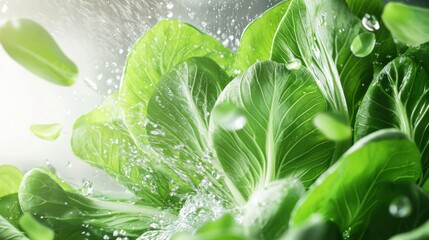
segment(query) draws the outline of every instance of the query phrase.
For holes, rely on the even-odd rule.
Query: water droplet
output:
[[[234,72],[235,75],[239,75],[241,72],[241,70],[237,69],[235,69]]]
[[[409,216],[412,212],[412,205],[408,197],[404,196],[398,196],[393,199],[389,207],[389,211],[392,216],[399,218],[404,218]]]
[[[326,26],[327,22],[327,17],[325,13],[322,13],[320,16],[319,22],[319,26]]]
[[[246,124],[247,123],[247,119],[245,115],[242,110],[241,110],[234,105],[230,103],[226,102],[219,104],[215,106],[212,113],[215,123],[226,130],[235,131],[242,129]]]
[[[72,165],[71,161],[68,161],[66,164],[67,167],[70,168],[72,167]]]
[[[81,190],[84,196],[90,196],[93,192],[93,183],[91,181],[85,180],[87,181],[84,181],[82,185],[82,189]]]
[[[104,235],[103,238],[103,240],[109,240],[110,239],[108,235]]]
[[[127,235],[125,234],[127,234],[125,230],[121,229],[119,232],[120,235],[125,236]]]
[[[170,10],[173,9],[174,5],[174,3],[170,2],[168,2],[166,6],[166,8]]]
[[[301,60],[296,58],[292,59],[286,63],[286,68],[289,70],[296,70],[301,68],[302,64]]]
[[[356,57],[365,57],[369,55],[373,50],[375,46],[376,40],[375,35],[376,34],[367,32],[365,33],[359,34],[359,35],[355,37],[351,45],[351,50]]]
[[[363,18],[362,19],[362,24],[367,30],[372,32],[378,30],[380,27],[380,25],[376,17],[374,16],[369,14],[365,14]]]
[[[52,165],[48,159],[46,159],[45,162],[46,162],[46,166],[52,173],[56,173],[56,168]]]
[[[121,48],[121,50],[120,48],[118,52],[120,53],[118,54],[123,54],[124,52],[125,51]]]
[[[172,18],[173,16],[173,12],[169,12],[171,11],[167,12],[167,18]]]
[[[119,231],[118,230],[114,230],[113,232],[113,236],[118,236],[119,235]]]
[[[343,238],[346,240],[350,239],[351,233],[351,227],[347,228],[343,233]]]

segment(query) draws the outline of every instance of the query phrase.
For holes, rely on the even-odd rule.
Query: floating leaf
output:
[[[424,43],[429,41],[429,9],[412,6],[407,5],[400,3],[391,2],[386,5],[382,15],[382,19],[386,26],[391,32],[394,37],[403,42],[410,45],[416,45]]]
[[[351,131],[351,127],[339,119],[342,116],[336,116],[332,113],[325,112],[321,113],[320,113],[314,118],[313,122],[316,127],[324,134],[326,138],[331,139],[329,140],[340,141],[345,140],[351,137],[352,133]]]
[[[54,141],[60,136],[62,129],[62,124],[58,124],[54,123],[56,124],[35,124],[30,126],[30,131],[35,135],[41,139],[49,141]]]
[[[64,86],[69,86],[74,83],[78,75],[78,68],[63,52],[47,30],[37,23],[29,19],[15,19],[5,22],[0,28],[0,41],[8,54],[15,60],[30,71],[39,76],[53,83]]]

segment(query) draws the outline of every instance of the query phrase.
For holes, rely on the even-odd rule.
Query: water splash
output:
[[[83,182],[82,186],[81,191],[84,196],[90,196],[93,192],[93,183],[91,181],[87,180]]]

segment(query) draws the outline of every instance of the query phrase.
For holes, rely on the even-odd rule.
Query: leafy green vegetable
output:
[[[360,239],[373,211],[377,204],[377,195],[380,191],[382,182],[416,181],[421,174],[420,155],[417,146],[402,133],[395,130],[390,129],[379,131],[369,135],[358,142],[341,157],[336,164],[329,169],[311,188],[305,197],[301,199],[294,211],[291,223],[297,225],[305,222],[313,214],[318,214],[337,223],[341,230],[352,239]]]
[[[75,122],[71,142],[74,153],[86,162],[107,172],[134,195],[122,198],[92,190],[92,183],[86,181],[81,189],[75,189],[46,169],[33,169],[24,176],[16,169],[6,166],[0,167],[0,239],[11,239],[59,239],[155,239],[234,240],[279,239],[286,240],[309,239],[386,239],[400,233],[416,229],[402,237],[425,237],[424,223],[429,217],[428,196],[429,162],[429,110],[429,51],[428,44],[410,47],[393,40],[388,28],[380,21],[384,6],[382,0],[287,0],[278,4],[250,23],[244,32],[236,55],[214,39],[191,26],[176,20],[164,20],[153,27],[136,44],[128,57],[120,91],[107,97],[101,105]],[[73,83],[77,70],[59,49],[47,32],[30,20],[7,21],[0,29],[0,41],[16,60],[51,81],[65,86]],[[388,4],[382,18],[398,39],[398,31],[411,22],[422,24],[427,17],[403,19],[397,24],[395,18],[410,13],[389,14],[394,6],[411,9],[399,4]],[[49,140],[57,139],[61,130],[59,125],[31,127],[35,134]],[[423,42],[426,33],[416,36],[414,27],[406,30],[410,40]],[[28,36],[47,41],[38,45],[29,40]],[[354,126],[355,144],[346,152],[353,143],[350,125]]]
[[[31,240],[53,240],[54,238],[54,233],[52,230],[38,222],[32,215],[28,214],[24,214],[20,219],[19,221],[20,225],[22,228],[27,234]]]
[[[216,168],[204,160],[210,152],[209,141],[208,128],[210,117],[210,113],[221,91],[229,81],[227,74],[210,58],[192,58],[178,65],[162,77],[157,85],[151,98],[148,103],[147,114],[150,123],[146,125],[146,129],[151,146],[162,156],[169,157],[164,159],[164,163],[169,165],[175,169],[180,169],[190,180],[194,186],[198,186],[204,178],[218,187],[211,191],[217,190],[224,191],[222,186],[217,179],[210,174],[205,174],[220,171],[220,165]]]
[[[407,134],[411,138],[415,140],[421,152],[424,177],[420,180],[423,181],[428,177],[429,161],[429,137],[428,133],[429,115],[429,74],[420,64],[407,57],[401,57],[394,60],[386,66],[374,80],[369,89],[362,103],[358,113],[355,129],[355,138],[359,139],[379,129],[388,128],[396,128]]]
[[[234,71],[243,72],[249,68],[252,65],[259,61],[269,60],[272,44],[272,42],[278,26],[291,1],[282,1],[251,22],[244,31],[240,41],[234,65]]]
[[[384,9],[382,16],[383,22],[385,23],[387,28],[391,31],[393,36],[403,42],[410,45],[416,45],[424,43],[429,41],[429,9],[406,5],[401,3],[395,3],[391,2],[393,3],[388,3]]]
[[[83,224],[88,225],[88,229],[95,236],[112,235],[112,229],[120,229],[126,232],[127,237],[137,237],[142,233],[152,228],[151,225],[154,217],[158,217],[166,221],[170,221],[176,217],[153,207],[128,204],[117,202],[102,201],[92,198],[87,198],[72,190],[64,189],[43,169],[33,169],[25,175],[19,191],[19,199],[23,212],[43,217],[50,224],[49,226],[55,230],[67,229],[71,226],[77,227]]]
[[[37,23],[29,19],[16,19],[7,21],[2,25],[0,27],[0,41],[7,53],[15,60],[27,69],[38,76],[58,85],[65,86],[70,86],[74,83],[78,75],[78,70],[76,66],[62,51],[52,37],[50,33]]]
[[[22,213],[18,200],[18,195],[17,193],[13,193],[5,196],[0,197],[0,215],[11,224],[16,227],[19,227],[19,220],[22,214]]]
[[[375,45],[371,55],[374,66],[374,70],[378,73],[384,65],[391,61],[391,59],[396,57],[398,49],[389,31],[381,20],[381,15],[384,7],[383,0],[345,0],[350,9],[357,17],[361,19],[362,24],[366,29],[369,25],[378,26],[378,30],[373,31],[375,38],[378,41]]]
[[[303,65],[309,69],[327,100],[331,109],[349,118],[350,122],[354,122],[354,115],[357,110],[358,103],[363,96],[372,76],[372,63],[366,59],[355,57],[350,50],[351,41],[361,32],[362,28],[359,21],[352,15],[344,2],[336,0],[296,0],[291,1],[274,37],[271,54],[271,60],[287,63],[296,59],[300,59]]]
[[[288,222],[292,210],[299,199],[305,192],[304,186],[302,184],[298,179],[283,179],[271,183],[262,189],[258,190],[252,195],[247,204],[243,224],[247,235],[252,236],[256,239],[277,239],[284,233],[288,226],[286,223]]]
[[[122,117],[123,113],[117,102],[117,95],[113,95],[106,98],[101,106],[95,109],[91,112],[82,116],[75,122],[71,145],[75,154],[92,165],[100,168],[104,170],[129,189],[142,198],[142,201],[149,205],[158,206],[168,206],[178,201],[174,196],[170,196],[172,186],[170,186],[169,180],[173,178],[174,174],[170,173],[168,177],[161,172],[153,172],[156,162],[152,163],[149,157],[144,155],[135,143],[123,121]],[[180,190],[183,188],[189,191],[187,185],[179,181],[181,179],[177,177],[177,184],[180,184]]]
[[[9,165],[3,165],[1,166],[0,167],[0,197],[2,197],[9,194],[16,193],[18,192],[18,189],[23,177],[23,176],[20,170],[13,166]]]
[[[0,239],[7,240],[30,240],[20,231],[12,225],[0,215]]]
[[[214,39],[198,30],[192,26],[175,20],[163,20],[157,24],[142,37],[134,46],[127,60],[124,76],[120,92],[121,103],[124,110],[126,123],[129,127],[132,134],[139,144],[147,143],[147,134],[144,126],[147,119],[147,113],[148,103],[161,77],[172,69],[178,64],[192,57],[208,57],[212,59],[220,65],[222,69],[229,71],[233,59],[232,52]]]
[[[234,131],[229,131],[220,127],[211,120],[211,129],[212,137],[217,156],[225,172],[240,192],[244,199],[248,199],[254,190],[258,189],[275,180],[287,177],[296,177],[301,179],[306,186],[310,185],[329,165],[331,155],[333,151],[333,144],[329,142],[317,131],[312,123],[313,117],[320,112],[326,110],[326,103],[311,75],[305,69],[289,71],[285,65],[267,61],[256,64],[243,74],[235,79],[227,86],[218,99],[217,104],[228,102],[244,110],[247,117],[247,123],[242,130]]]
[[[314,215],[306,222],[298,226],[294,227],[287,231],[287,233],[283,236],[282,236],[281,240],[310,240],[308,239],[315,240],[343,240],[342,234],[338,227],[334,222],[326,220],[322,217],[318,215]]]
[[[375,210],[371,217],[364,235],[363,239],[387,239],[396,234],[409,231],[423,224],[429,217],[429,207],[427,203],[429,202],[429,194],[423,192],[415,183],[403,182],[397,183],[388,183],[382,184],[380,191],[376,198],[378,202]],[[402,199],[405,201],[396,201]]]
[[[60,136],[62,129],[62,125],[60,124],[55,123],[53,124],[34,124],[30,126],[30,131],[35,135],[40,138],[44,140],[50,141],[54,141]]]
[[[351,137],[352,133],[351,132],[351,128],[343,122],[345,120],[341,120],[341,116],[338,116],[333,113],[327,112],[322,112],[324,113],[320,113],[314,118],[313,122],[314,124],[318,129],[320,131],[324,134],[326,138],[331,139],[329,140],[340,141],[345,140]]]

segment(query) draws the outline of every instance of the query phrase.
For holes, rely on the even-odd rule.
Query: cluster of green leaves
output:
[[[176,20],[165,20],[158,23],[137,42],[128,57],[120,91],[106,98],[103,104],[76,121],[71,144],[76,155],[85,161],[104,170],[133,193],[133,198],[125,199],[98,193],[86,196],[45,169],[35,169],[22,176],[14,170],[6,170],[5,179],[16,181],[0,187],[0,202],[8,211],[0,213],[0,237],[7,239],[38,239],[55,234],[56,239],[109,239],[114,238],[161,239],[281,239],[426,239],[429,235],[429,191],[427,181],[429,177],[429,51],[428,10],[395,3],[384,6],[380,0],[286,0],[275,6],[253,21],[244,31],[237,53],[232,52],[210,36],[187,24]],[[369,16],[384,20],[370,34],[361,21]],[[40,226],[29,232],[27,225],[36,219],[48,227]]]

